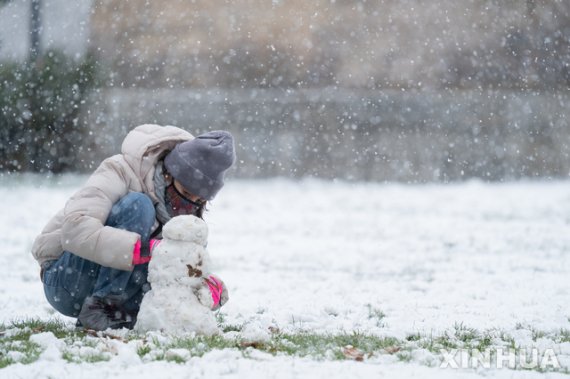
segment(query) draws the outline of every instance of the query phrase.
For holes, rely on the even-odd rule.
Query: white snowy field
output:
[[[67,363],[58,350],[58,342],[46,334],[35,337],[47,347],[38,360],[30,364],[14,363],[0,370],[1,378],[40,377],[76,378],[131,377],[143,378],[168,377],[279,377],[423,377],[454,378],[569,377],[570,351],[570,181],[491,184],[477,182],[443,185],[410,185],[331,182],[308,180],[299,182],[277,179],[253,181],[229,180],[205,217],[210,229],[209,249],[216,271],[229,288],[230,302],[221,310],[225,324],[242,325],[242,338],[262,338],[269,329],[293,333],[305,331],[322,335],[354,332],[395,338],[402,341],[424,340],[454,333],[458,328],[492,336],[505,335],[519,348],[532,347],[554,351],[560,370],[492,368],[440,368],[442,356],[421,346],[409,348],[407,359],[383,352],[366,355],[363,362],[306,356],[274,355],[254,350],[248,354],[234,349],[214,350],[199,357],[187,357],[184,362],[143,360],[129,343],[108,339],[110,359],[104,362]],[[71,176],[47,179],[39,176],[5,176],[0,176],[0,230],[4,231],[0,253],[0,324],[32,318],[47,320],[60,319],[73,326],[74,320],[55,314],[44,298],[37,265],[29,253],[33,238],[86,178]]]

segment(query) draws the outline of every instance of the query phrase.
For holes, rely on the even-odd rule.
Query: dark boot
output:
[[[88,329],[100,331],[110,328],[115,329],[125,328],[132,329],[137,319],[126,312],[117,300],[111,297],[103,297],[91,296],[86,298],[78,316],[78,320],[76,325]]]

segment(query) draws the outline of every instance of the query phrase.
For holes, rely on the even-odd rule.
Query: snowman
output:
[[[163,239],[159,245],[153,249],[153,256],[149,264],[148,279],[152,288],[143,298],[134,329],[142,332],[157,330],[167,333],[185,333],[194,332],[198,334],[211,335],[220,333],[213,311],[217,309],[228,300],[228,294],[222,281],[209,273],[210,259],[206,249],[208,233],[207,225],[203,220],[191,215],[181,215],[171,219],[163,228]]]

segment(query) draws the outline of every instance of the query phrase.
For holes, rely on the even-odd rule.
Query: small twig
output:
[[[111,339],[118,340],[125,343],[128,342],[122,337],[113,335],[105,332],[93,330],[94,329],[84,329],[84,332],[88,335],[95,337],[102,338],[107,338]]]

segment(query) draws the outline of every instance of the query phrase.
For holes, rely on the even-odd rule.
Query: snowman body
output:
[[[206,249],[208,234],[207,224],[199,218],[189,215],[183,215],[172,218],[163,228],[163,240],[153,251],[152,258],[149,264],[148,279],[152,289],[144,295],[134,329],[143,332],[153,330],[159,330],[166,333],[187,333],[194,332],[198,334],[209,335],[219,334],[219,329],[212,309],[213,301],[210,291],[203,278],[209,273],[210,260]]]

